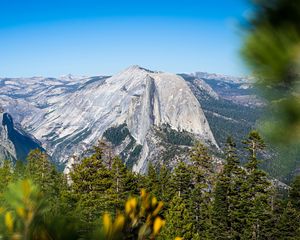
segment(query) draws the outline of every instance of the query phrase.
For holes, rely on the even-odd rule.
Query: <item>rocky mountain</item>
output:
[[[132,166],[135,171],[144,172],[147,167],[148,161],[160,161],[161,156],[174,157],[176,152],[182,148],[182,153],[196,139],[200,139],[209,145],[218,148],[217,144],[201,106],[201,102],[197,99],[186,80],[181,76],[175,74],[151,71],[137,66],[132,66],[111,77],[102,76],[81,78],[65,77],[60,79],[50,78],[8,79],[0,79],[0,102],[5,108],[10,113],[24,126],[27,131],[41,141],[44,147],[54,160],[66,164],[70,163],[70,156],[75,155],[87,150],[101,138],[104,137],[113,144],[115,149],[121,154],[128,165]],[[171,151],[172,147],[177,151]]]
[[[121,155],[126,164],[136,171],[145,172],[149,161],[159,165],[162,161],[172,164],[179,159],[186,159],[188,150],[198,138],[216,150],[223,146],[228,135],[232,135],[237,139],[242,139],[255,124],[263,108],[263,101],[257,98],[250,79],[246,79],[206,73],[174,74],[148,70],[137,66],[132,66],[113,76],[77,77],[70,75],[54,78],[35,77],[31,78],[0,78],[0,103],[8,113],[12,115],[15,121],[24,127],[26,131],[40,141],[53,160],[68,167],[72,162],[72,156],[87,152],[100,139],[105,138],[113,147],[115,153]]]
[[[0,159],[4,159],[13,161],[20,160],[24,160],[30,151],[37,148],[42,149],[39,142],[32,136],[28,134],[19,126],[14,124],[12,117],[10,114],[4,112],[1,106],[0,108]]]
[[[202,73],[198,73],[186,74],[180,74],[187,82],[190,88],[200,103],[202,108],[209,123],[212,131],[218,144],[221,148],[224,147],[226,140],[229,135],[238,141],[244,138],[248,134],[250,130],[255,128],[258,120],[263,114],[265,107],[264,101],[258,97],[257,91],[254,87],[250,78],[239,78],[214,74]],[[237,142],[239,149],[243,148],[239,141]]]

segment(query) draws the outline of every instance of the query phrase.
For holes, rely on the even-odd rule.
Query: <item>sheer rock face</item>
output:
[[[67,163],[71,155],[77,154],[89,148],[99,140],[106,129],[126,123],[130,133],[137,143],[143,146],[140,158],[134,166],[135,171],[145,172],[147,158],[150,150],[153,151],[153,147],[149,148],[149,141],[147,136],[152,127],[166,124],[176,130],[184,130],[194,134],[198,138],[212,145],[217,145],[205,116],[198,101],[183,78],[174,74],[150,71],[137,66],[133,66],[111,77],[99,77],[99,79],[88,79],[76,83],[57,83],[53,89],[52,84],[35,92],[29,93],[23,98],[15,98],[9,102],[4,100],[0,101],[7,107],[14,105],[29,103],[30,107],[20,111],[18,118],[28,131],[41,141],[54,160]],[[39,80],[42,85],[43,80]]]
[[[16,158],[16,153],[15,148],[13,144],[10,140],[8,136],[8,132],[7,127],[3,125],[3,115],[4,115],[2,111],[0,111],[0,161],[3,160],[7,159],[10,160],[15,160]]]
[[[37,148],[42,149],[40,146],[38,141],[28,134],[22,130],[20,126],[15,126],[12,118],[10,114],[4,112],[3,109],[0,109],[0,160],[13,160],[11,161],[20,160],[24,160],[30,151]]]

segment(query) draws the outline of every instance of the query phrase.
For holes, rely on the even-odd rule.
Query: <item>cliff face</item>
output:
[[[15,80],[14,86],[28,84],[26,93],[15,95],[11,94],[6,100],[2,99],[2,103],[10,110],[19,109],[17,118],[28,131],[41,141],[54,160],[67,164],[71,155],[77,154],[88,149],[99,140],[108,129],[124,125],[129,132],[126,141],[130,143],[131,151],[135,150],[134,161],[132,165],[134,170],[142,172],[146,169],[150,153],[159,149],[158,144],[155,148],[155,128],[166,126],[175,131],[180,132],[184,131],[209,144],[218,147],[200,104],[184,79],[180,76],[168,73],[150,71],[137,66],[132,66],[111,77],[100,77],[88,78],[78,81],[70,80],[38,79],[25,81]],[[120,151],[130,148],[126,143]],[[9,84],[4,84],[4,88],[9,91]]]
[[[16,153],[15,148],[13,144],[10,140],[8,134],[8,130],[7,128],[3,123],[4,118],[3,120],[4,115],[2,111],[0,113],[0,161],[3,160],[16,160]],[[1,108],[0,110],[2,110]]]
[[[19,127],[16,127],[10,114],[6,113],[5,114],[1,108],[0,115],[0,160],[13,160],[11,161],[19,160],[25,160],[25,159],[30,151],[37,148],[42,149],[38,141],[31,136],[25,132]]]

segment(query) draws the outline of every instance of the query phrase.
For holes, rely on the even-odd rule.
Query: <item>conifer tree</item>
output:
[[[279,220],[278,222],[277,220],[276,231],[277,231],[275,236],[279,239],[300,239],[300,208],[299,210],[300,204],[300,177],[296,176],[294,180],[291,184],[291,188],[289,190],[289,194],[287,199],[283,199],[286,201],[281,201],[281,203],[285,203],[284,205],[284,209],[277,213],[276,216]]]
[[[109,198],[112,205],[114,211],[119,210],[124,206],[125,201],[129,196],[134,194],[137,193],[137,187],[136,182],[132,173],[130,173],[129,169],[128,171],[125,165],[119,157],[115,157],[112,161],[112,164],[110,172],[111,172],[112,183],[111,186],[108,190],[108,198]]]
[[[181,197],[177,195],[176,194],[170,203],[170,206],[168,212],[167,210],[166,219],[166,226],[164,227],[159,239],[164,240],[171,240],[175,239],[175,237],[179,236],[183,238],[184,239],[192,239],[193,233],[193,225],[191,217],[192,217],[188,209],[188,207],[185,200]]]
[[[13,181],[15,181],[23,179],[25,176],[26,165],[25,164],[23,161],[17,160],[14,167],[13,176]]]
[[[248,136],[248,138],[244,141],[245,147],[249,154],[247,163],[245,164],[246,172],[247,170],[246,178],[242,187],[244,192],[241,200],[246,202],[244,205],[245,209],[246,225],[244,233],[244,238],[259,239],[265,239],[268,234],[269,221],[271,218],[272,211],[270,201],[272,192],[271,185],[270,181],[269,181],[265,172],[259,169],[259,165],[260,161],[257,156],[259,152],[266,148],[263,140],[257,131],[251,131]]]
[[[158,172],[152,163],[150,162],[148,166],[147,175],[146,173],[144,187],[147,191],[156,196],[159,196],[159,179]]]
[[[0,168],[0,180],[1,178],[0,185],[0,191],[6,190],[5,189],[11,181],[12,179],[13,170],[11,164],[12,163],[8,160],[4,160]]]
[[[199,142],[195,146],[192,150],[191,155],[192,168],[191,166],[192,174],[193,188],[191,194],[191,204],[190,208],[192,212],[193,227],[194,229],[193,231],[203,238],[207,238],[211,227],[211,196],[212,190],[214,183],[214,167],[213,160],[211,156],[208,151],[208,148],[203,144]]]
[[[213,194],[214,198],[212,210],[212,221],[213,227],[212,231],[215,239],[224,239],[233,238],[234,234],[232,223],[236,219],[233,219],[235,208],[235,204],[232,199],[240,195],[236,190],[235,182],[241,177],[242,171],[239,165],[239,161],[237,157],[236,149],[236,145],[231,137],[229,137],[226,142],[225,155],[225,163],[223,169],[217,178],[216,186]]]
[[[159,200],[163,201],[165,205],[164,209],[167,209],[168,207],[168,203],[170,203],[172,199],[172,190],[171,192],[172,186],[171,178],[172,176],[171,171],[168,169],[166,165],[162,165],[160,168],[159,172],[158,191],[158,195],[156,195],[159,199]]]
[[[102,153],[100,149],[94,154],[90,157],[85,158],[79,163],[74,165],[70,175],[72,183],[71,188],[72,193],[77,202],[76,207],[78,214],[80,215],[81,221],[88,225],[92,225],[104,212],[112,212],[112,207],[109,196],[109,190],[112,185],[112,177],[110,172],[102,161]]]
[[[299,211],[300,211],[300,176],[296,176],[294,180],[291,185],[291,188],[289,192],[289,198],[293,207]]]
[[[46,153],[42,152],[38,149],[37,149],[30,152],[27,158],[27,163],[26,167],[25,172],[26,177],[32,179],[33,182],[38,185],[40,190],[45,196],[51,209],[50,213],[51,212],[58,211],[57,207],[58,207],[57,201],[58,201],[60,193],[60,188],[62,185],[62,175],[57,171],[55,167],[50,161]]]
[[[187,164],[183,162],[179,162],[175,169],[171,179],[172,185],[171,183],[172,188],[171,190],[173,195],[176,195],[180,197],[184,200],[186,200],[190,199],[190,195],[192,190],[193,185],[192,182],[192,175],[190,169],[187,165]]]
[[[2,203],[3,199],[3,194],[7,188],[9,184],[12,180],[12,174],[13,176],[11,162],[8,160],[4,160],[0,168],[0,203]]]
[[[300,223],[299,225],[300,219],[300,214],[298,210],[293,207],[292,203],[289,201],[286,206],[285,210],[284,211],[280,217],[278,224],[276,227],[277,229],[277,236],[276,234],[277,239],[286,239],[293,240],[300,239]]]
[[[46,153],[40,151],[40,150],[37,149],[30,152],[27,158],[26,175],[30,178],[37,184],[38,184],[42,192],[47,192],[47,188],[52,185],[53,178],[52,177],[53,170],[53,166],[50,162]]]

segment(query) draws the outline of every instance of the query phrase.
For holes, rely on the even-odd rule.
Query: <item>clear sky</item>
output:
[[[39,76],[57,76],[70,73],[77,75],[96,75],[113,74],[130,65],[137,64],[150,69],[179,73],[186,72],[203,71],[236,75],[245,74],[238,53],[241,42],[236,23],[243,18],[249,7],[246,0],[117,0],[0,0],[0,77]]]

